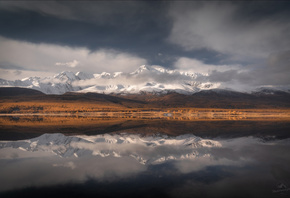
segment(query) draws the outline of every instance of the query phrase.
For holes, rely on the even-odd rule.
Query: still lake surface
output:
[[[117,118],[79,117],[15,116],[0,117],[1,126],[0,131],[0,197],[287,197],[290,193],[290,124],[288,120],[235,120],[231,119],[217,120],[212,119],[195,121],[186,119],[180,120]]]

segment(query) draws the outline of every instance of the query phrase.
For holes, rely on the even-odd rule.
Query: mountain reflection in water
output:
[[[61,133],[67,135],[95,135],[107,133],[121,133],[125,132],[134,134],[151,135],[160,133],[175,136],[185,134],[193,134],[200,137],[207,138],[225,137],[228,138],[248,136],[263,137],[268,136],[281,139],[290,137],[290,117],[280,117],[278,112],[275,119],[270,116],[252,118],[250,119],[237,119],[240,115],[228,117],[226,116],[218,119],[214,117],[199,117],[196,119],[190,119],[185,116],[179,116],[180,120],[176,120],[171,117],[165,119],[158,117],[135,118],[131,117],[118,118],[112,117],[78,116],[74,116],[36,115],[26,115],[0,116],[0,140],[12,140],[31,139],[45,133]]]
[[[108,134],[89,136],[84,135],[68,136],[58,133],[54,134],[45,134],[38,137],[26,140],[0,142],[0,197],[15,197],[19,196],[36,197],[129,197],[233,197],[279,197],[283,195],[289,195],[290,163],[290,139],[279,140],[275,139],[269,140],[253,137],[225,138],[204,139],[191,134],[177,136],[157,135],[137,135],[125,133],[117,134]]]

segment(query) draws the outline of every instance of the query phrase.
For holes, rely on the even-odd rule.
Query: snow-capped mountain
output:
[[[62,94],[66,92],[78,91],[81,92],[112,93],[121,93],[128,94],[132,93],[149,92],[162,93],[175,92],[185,94],[190,94],[200,90],[216,88],[220,85],[219,84],[207,83],[201,83],[195,79],[203,74],[183,72],[175,70],[169,70],[159,66],[149,66],[141,65],[136,71],[129,73],[117,72],[111,73],[103,72],[99,74],[90,74],[82,72],[76,72],[64,71],[51,77],[39,78],[41,77],[29,77],[21,80],[11,81],[0,79],[0,86],[11,86],[35,89],[47,94]]]
[[[162,94],[174,92],[184,94],[192,94],[204,90],[212,90],[221,88],[221,83],[202,82],[198,80],[207,74],[205,74],[166,69],[160,66],[152,66],[142,65],[137,70],[130,73],[119,72],[107,73],[109,72],[104,72],[97,74],[90,74],[82,72],[77,72],[65,71],[50,77],[41,78],[39,77],[28,77],[21,80],[10,81],[2,79],[0,79],[0,87],[21,87],[35,89],[47,94],[62,94],[68,92],[92,92],[110,94],[110,93],[121,94],[137,94],[143,92],[148,92]],[[268,95],[276,93],[281,94],[281,92],[290,92],[288,88],[266,87],[260,87],[254,90],[251,90],[254,95]]]
[[[260,96],[269,95],[283,95],[288,94],[290,93],[290,89],[287,87],[260,87],[256,89],[251,92],[252,94]]]
[[[4,141],[0,142],[0,149],[11,148],[19,149],[23,151],[34,152],[40,151],[49,153],[53,153],[58,156],[66,158],[71,157],[99,156],[102,157],[132,157],[142,164],[158,164],[163,163],[169,160],[180,160],[197,158],[208,155],[209,149],[213,147],[222,147],[221,143],[213,140],[203,139],[193,135],[188,134],[175,137],[169,137],[165,135],[145,136],[125,134],[117,135],[110,135],[108,134],[92,136],[66,136],[62,134],[45,134],[36,138],[18,141]]]
[[[21,80],[9,81],[1,79],[0,80],[0,86],[5,87],[9,86],[10,87],[21,87],[35,89],[47,94],[61,94],[66,92],[82,90],[81,89],[80,87],[73,86],[72,83],[73,82],[80,79],[77,75],[72,72],[70,72],[64,71],[52,77],[47,77],[43,78],[37,77],[31,77],[25,78]]]

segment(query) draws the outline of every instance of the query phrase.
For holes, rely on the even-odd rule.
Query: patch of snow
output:
[[[104,72],[97,74],[90,74],[82,72],[78,72],[64,71],[51,77],[39,78],[41,77],[28,77],[21,80],[9,81],[8,80],[0,79],[0,87],[21,87],[35,89],[47,94],[62,94],[68,92],[83,92],[81,93],[92,92],[110,94],[110,93],[123,94],[137,94],[141,92],[149,92],[163,94],[174,92],[182,94],[192,94],[204,90],[212,90],[222,88],[220,83],[203,82],[197,81],[198,77],[208,75],[197,73],[166,69],[160,66],[154,66],[142,65],[135,71],[130,73],[116,72],[112,73]],[[257,94],[280,94],[283,92],[290,93],[289,87],[269,87],[263,86],[251,92]],[[162,82],[157,79],[152,79],[144,78],[144,76],[164,76],[168,79],[172,78],[176,80]]]

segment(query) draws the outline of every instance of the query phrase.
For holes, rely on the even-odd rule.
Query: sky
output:
[[[182,71],[207,72],[209,75],[199,80],[229,84],[235,83],[250,86],[290,86],[290,2],[284,1],[156,1],[134,1],[8,1],[0,1],[0,78],[10,80],[20,79],[29,76],[44,76],[51,75],[65,70],[74,72],[81,71],[89,73],[114,72],[118,71],[131,72],[135,70],[141,65],[157,65],[170,69],[177,69]]]

